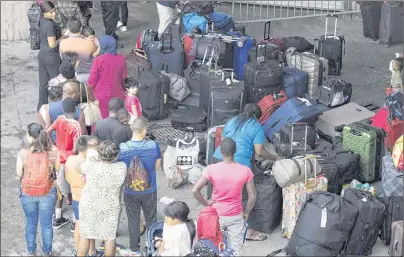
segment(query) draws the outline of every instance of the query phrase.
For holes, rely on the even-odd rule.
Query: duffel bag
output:
[[[209,34],[210,35],[196,35],[192,42],[192,47],[189,55],[201,60],[204,59],[205,53],[207,53],[211,56],[213,61],[217,61],[218,65],[222,65],[225,59],[226,49],[226,43],[220,39],[217,35],[213,35]]]
[[[186,33],[191,33],[193,30],[198,29],[201,31],[205,31],[206,30],[207,22],[206,18],[197,14],[196,12],[190,12],[192,13],[184,14],[182,18],[182,19],[184,27]]]
[[[299,52],[303,52],[312,50],[314,47],[314,45],[308,42],[305,38],[296,36],[291,36],[293,37],[283,37],[284,45],[285,49],[291,48],[292,47],[296,48],[296,51]]]
[[[170,80],[169,92],[169,96],[175,100],[180,102],[184,100],[189,94],[190,96],[191,91],[185,79],[185,78],[173,73],[164,73]]]
[[[268,173],[264,173],[267,169],[260,164],[254,161],[252,165],[252,170],[254,174],[254,181],[256,185],[256,196],[257,198],[254,207],[251,211],[247,221],[248,228],[256,230],[265,233],[270,233],[280,224],[282,215],[282,189],[277,184],[273,176]],[[243,204],[246,205],[247,199],[246,189],[244,187],[243,194]]]
[[[217,12],[214,11],[208,15],[207,15],[209,20],[214,23],[214,30],[217,32],[225,34],[226,33],[234,29],[235,28],[235,24],[231,16],[225,13]]]
[[[315,176],[315,174],[319,174],[321,172],[321,168],[315,156],[307,156],[303,157],[298,155],[297,157],[290,159],[285,159],[279,160],[275,162],[272,168],[272,172],[275,179],[278,185],[282,188],[298,182],[302,181],[306,178],[311,178]]]

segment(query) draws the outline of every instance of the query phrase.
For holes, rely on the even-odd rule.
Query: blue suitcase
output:
[[[302,96],[306,93],[308,92],[308,73],[292,68],[288,67],[284,67],[283,69],[284,75],[283,77],[284,81],[284,91],[285,93],[289,99],[298,96]]]
[[[242,34],[243,33],[232,31],[234,32],[229,32],[228,35],[229,35],[236,39],[236,40],[233,44],[233,67],[234,73],[235,73],[238,80],[244,80],[244,66],[248,61],[248,51],[255,46],[256,42],[255,39],[249,36]],[[241,48],[238,44],[242,44]]]
[[[309,101],[305,99],[302,100],[295,97],[288,100],[281,105],[270,117],[266,122],[262,125],[266,136],[272,142],[275,133],[278,133],[285,125],[298,122],[306,122],[310,124],[314,122],[320,114],[329,109],[327,107],[321,104],[317,104]]]

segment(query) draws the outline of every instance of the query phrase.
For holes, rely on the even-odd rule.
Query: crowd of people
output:
[[[101,1],[104,24],[106,29],[105,34],[98,39],[88,23],[94,10],[91,2],[64,2],[40,1],[40,7],[43,14],[39,24],[41,42],[38,57],[40,83],[37,110],[37,122],[29,124],[27,130],[28,145],[18,153],[16,169],[21,181],[20,199],[26,218],[26,256],[35,256],[37,248],[36,238],[39,219],[41,228],[43,256],[52,256],[53,231],[71,223],[74,234],[73,256],[114,256],[118,250],[121,256],[141,256],[140,239],[146,228],[157,222],[157,171],[161,168],[162,154],[158,144],[147,137],[147,121],[142,116],[141,103],[137,97],[138,81],[128,76],[125,57],[117,53],[119,38],[115,33],[116,29],[127,30],[128,11],[126,2]],[[197,226],[189,217],[190,210],[186,203],[177,200],[166,206],[163,234],[153,240],[158,256],[216,256],[230,247],[240,256],[245,235],[251,240],[264,240],[265,236],[255,231],[247,230],[246,221],[256,199],[250,160],[254,154],[273,160],[278,159],[264,149],[264,132],[257,120],[262,113],[256,104],[247,104],[243,113],[233,119],[224,130],[224,140],[215,154],[216,163],[207,168],[193,190],[196,199],[205,207],[198,216]],[[117,231],[120,219],[122,198],[125,205],[128,220],[129,248],[116,243]],[[158,1],[157,8],[160,21],[159,32],[163,31],[175,15],[173,1]],[[101,118],[93,124],[85,109],[94,101],[99,108]],[[63,204],[71,205],[73,216],[71,220],[62,214]],[[203,197],[201,190],[206,184],[213,190],[209,201]],[[249,196],[247,204],[243,207],[241,194],[245,185]],[[94,240],[101,240],[101,245],[97,248]],[[121,10],[122,20],[118,17]]]

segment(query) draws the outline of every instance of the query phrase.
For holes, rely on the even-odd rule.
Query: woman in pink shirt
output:
[[[126,60],[124,56],[117,53],[117,42],[111,35],[104,35],[99,39],[101,50],[100,56],[95,58],[92,65],[88,82],[89,86],[93,89],[95,97],[99,102],[99,104],[103,120],[109,116],[108,103],[111,98],[117,97],[123,100],[125,91],[124,82],[127,76],[127,71]]]

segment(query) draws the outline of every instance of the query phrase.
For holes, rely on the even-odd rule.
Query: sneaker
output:
[[[69,223],[70,221],[70,220],[63,217],[62,217],[58,219],[55,219],[53,222],[53,227],[54,229],[58,229],[63,226]]]
[[[124,24],[120,21],[118,21],[117,26],[118,29],[122,27],[123,25]]]
[[[72,195],[73,194],[69,193],[67,198],[66,199],[67,205],[72,205]]]
[[[103,257],[104,255],[104,251],[98,251],[97,249],[94,255],[87,254],[89,255],[86,256],[91,257]]]
[[[119,29],[123,32],[126,32],[127,30],[127,26],[123,26]]]
[[[22,254],[20,255],[22,256],[36,256],[36,253],[34,252],[26,252]]]
[[[42,256],[47,257],[51,257],[52,256],[52,252],[48,252],[50,253],[43,253]]]
[[[125,248],[124,245],[116,243],[116,252],[120,252],[121,250]],[[105,250],[105,242],[101,242],[99,248],[101,250]]]
[[[73,255],[71,256],[77,257],[77,253],[75,249],[73,249],[71,254]]]
[[[141,252],[139,250],[135,252],[131,251],[128,247],[128,249],[123,249],[119,251],[120,256],[141,256]]]
[[[75,231],[75,222],[72,221],[71,224],[70,230],[73,234]]]

